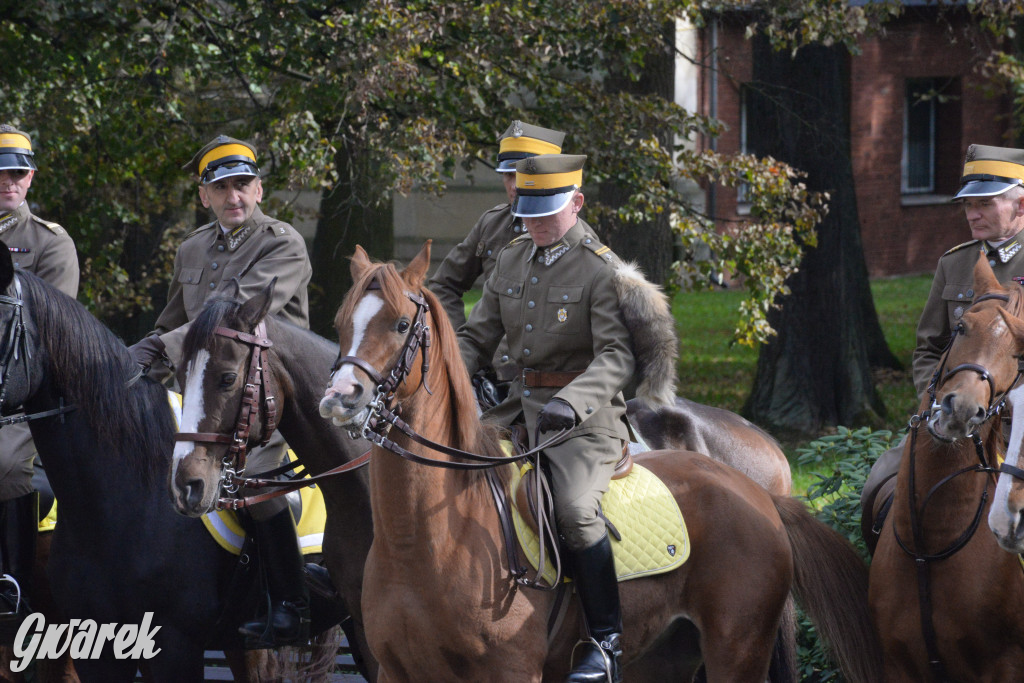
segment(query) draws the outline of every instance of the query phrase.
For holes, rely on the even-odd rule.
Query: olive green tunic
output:
[[[9,248],[14,265],[33,273],[71,297],[76,297],[79,283],[79,264],[74,242],[65,229],[58,224],[43,220],[30,212],[26,201],[13,211],[0,215],[0,238]],[[0,500],[9,500],[32,492],[33,461],[36,453],[27,422],[4,427],[0,432]]]
[[[528,236],[519,237],[499,253],[493,272],[485,283],[482,297],[459,332],[460,349],[471,374],[488,362],[501,339],[507,335],[510,356],[522,367],[540,371],[584,371],[566,386],[524,388],[521,377],[513,382],[507,400],[486,414],[485,418],[506,426],[521,420],[528,426],[532,446],[537,415],[546,402],[556,397],[565,400],[573,408],[579,423],[568,440],[545,451],[549,463],[559,527],[572,549],[584,549],[599,541],[605,532],[602,520],[597,515],[599,504],[628,435],[622,390],[632,377],[635,363],[628,331],[623,321],[613,280],[613,267],[619,261],[609,249],[601,244],[587,224],[580,219],[563,237],[565,251],[548,266],[544,260],[545,249],[536,248]]]
[[[1019,234],[996,248],[976,240],[963,243],[949,250],[939,259],[932,285],[917,328],[917,342],[912,361],[914,386],[919,396],[924,395],[943,351],[948,343],[954,326],[974,299],[973,270],[977,262],[979,251],[983,250],[988,254],[989,262],[997,279],[1004,284],[1016,276],[1024,276],[1024,245],[1021,241],[1023,235]]]

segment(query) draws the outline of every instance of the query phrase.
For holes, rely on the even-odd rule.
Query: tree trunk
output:
[[[335,188],[323,191],[318,222],[311,256],[313,271],[310,305],[311,329],[328,338],[334,338],[333,323],[335,314],[352,283],[348,259],[354,252],[357,244],[362,246],[373,259],[384,260],[392,258],[394,245],[393,212],[390,196],[382,196],[377,190],[379,184],[374,161],[366,151],[348,148],[343,141],[336,159],[339,181]]]
[[[757,37],[754,46],[754,88],[748,130],[757,131],[755,150],[758,155],[769,155],[806,171],[809,190],[830,192],[830,211],[818,229],[818,246],[806,251],[798,273],[788,281],[792,293],[779,301],[783,308],[770,312],[769,321],[779,334],[760,349],[754,386],[743,412],[756,422],[783,431],[816,436],[825,425],[859,425],[877,423],[886,412],[871,378],[871,364],[899,367],[886,344],[873,303],[862,248],[851,161],[849,119],[849,55],[845,48],[814,46],[801,48],[794,58],[787,52],[773,52],[765,38]]]

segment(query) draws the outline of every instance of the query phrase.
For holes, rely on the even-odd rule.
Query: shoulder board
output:
[[[215,226],[215,222],[197,228],[184,236],[183,241],[187,240],[214,227]]]
[[[34,216],[35,219],[55,234],[59,235],[63,235],[67,234],[65,229],[63,227],[56,223],[44,220]]]
[[[263,225],[262,227],[275,236],[284,236],[289,234],[290,228],[294,230],[289,224],[279,221],[273,221]]]
[[[618,258],[608,246],[601,244],[592,234],[587,233],[583,241],[583,246],[607,263],[617,262]]]
[[[508,246],[519,244],[531,240],[530,234],[526,233],[516,237],[508,243]]]
[[[979,240],[976,239],[965,242],[953,247],[943,254],[943,256],[949,255],[962,249],[969,246],[978,244]]]

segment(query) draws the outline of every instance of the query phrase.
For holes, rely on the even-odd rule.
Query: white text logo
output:
[[[115,623],[98,624],[90,619],[84,620],[72,619],[69,624],[46,624],[42,613],[33,613],[26,617],[18,631],[13,649],[15,658],[10,665],[11,670],[16,673],[24,670],[32,659],[57,659],[67,652],[72,659],[99,659],[105,645],[110,642],[116,659],[151,659],[162,650],[155,647],[154,637],[161,627],[151,627],[153,612],[145,612],[141,625],[126,624],[119,627]]]

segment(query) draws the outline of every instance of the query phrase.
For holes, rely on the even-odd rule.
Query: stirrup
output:
[[[0,594],[6,599],[0,599],[0,617],[7,617],[17,615],[21,612],[22,604],[22,593],[20,585],[17,580],[10,574],[4,573],[0,578]],[[7,609],[11,602],[5,597],[14,594],[13,609]],[[8,589],[5,584],[13,584],[13,592]]]
[[[613,663],[608,651],[601,644],[601,643],[591,636],[585,639],[579,640],[573,648],[570,658],[570,675],[575,670],[576,662],[575,663],[577,649],[582,645],[589,645],[596,649],[601,655],[604,663],[605,679],[607,683],[613,683],[614,668]]]

